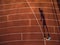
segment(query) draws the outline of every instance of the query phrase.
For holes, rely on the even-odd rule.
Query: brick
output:
[[[29,28],[28,30],[28,27],[12,27],[10,28],[5,28],[0,30],[2,32],[0,34],[4,34],[13,33],[19,33],[24,32],[28,32]]]
[[[7,4],[19,2],[25,2],[25,0],[21,1],[23,0],[15,0],[11,1],[13,0],[7,0],[9,1],[5,0],[0,1],[4,4]]]
[[[39,25],[36,20],[36,18],[37,17],[37,19],[41,19],[39,11],[37,7],[43,8],[42,9],[45,16],[46,22],[47,25],[49,30],[48,30],[50,34],[52,39],[48,41],[48,40],[45,41],[46,43],[46,45],[60,45],[60,41],[59,43],[60,38],[60,34],[58,33],[60,33],[58,27],[55,26],[57,26],[57,22],[55,21],[54,20],[55,20],[53,16],[53,13],[51,12],[54,12],[51,7],[53,7],[52,4],[51,0],[27,0],[30,2],[40,2],[38,3],[30,3],[31,7],[35,7],[37,8],[32,8],[36,16],[36,17],[35,17],[34,16],[30,8],[28,4],[27,3],[26,1],[26,0],[21,1],[23,0],[7,0],[9,1],[5,0],[1,0],[0,3],[1,4],[0,7],[0,16],[4,15],[8,15],[8,20],[6,20],[6,18],[5,17],[1,17],[1,20],[0,21],[9,21],[10,22],[6,22],[0,23],[0,39],[0,45],[45,45],[44,41],[41,40],[43,38],[42,35],[41,30],[39,26],[40,23],[40,26],[42,26],[42,24],[41,20],[38,20],[39,23]],[[8,34],[9,33],[16,33],[16,34],[12,35],[8,35],[2,36],[1,35]],[[21,20],[18,19],[20,19],[30,19],[31,20],[31,24],[30,26],[29,20],[23,20],[25,21]],[[17,34],[18,33],[22,33],[23,35],[22,34],[23,37],[22,38],[25,40],[21,40],[21,36],[22,35]],[[56,11],[59,15],[59,12],[57,8]],[[11,42],[5,42],[2,41],[11,41]],[[55,7],[58,8],[57,5],[56,3]],[[53,22],[52,20],[46,20],[48,19],[53,19]],[[56,0],[53,2],[57,3]],[[22,3],[19,2],[26,2],[26,3]],[[29,8],[25,8],[22,7],[29,7]],[[60,17],[58,14],[58,18],[60,19],[59,17]],[[12,20],[17,20],[15,21],[10,21]],[[35,39],[38,41],[33,41]],[[16,3],[16,4],[12,4],[12,3]],[[28,13],[32,13],[31,14],[27,14]],[[55,27],[55,29],[52,28]],[[34,33],[34,34],[31,33],[35,32]],[[16,41],[17,39],[19,41]],[[22,8],[23,8],[24,9],[20,9]],[[53,27],[48,27],[51,26]],[[16,40],[14,41],[11,40]],[[20,3],[19,5],[18,3],[19,3]],[[25,14],[23,13],[27,13]],[[29,40],[30,38],[30,42]],[[2,42],[3,42],[2,44],[1,42]],[[5,5],[6,4],[8,5]],[[46,7],[48,8],[45,8]],[[14,9],[15,8],[17,9]],[[23,16],[24,15],[24,18]]]
[[[17,34],[9,33],[8,35],[0,36],[0,42],[8,41],[17,40],[21,40],[21,34]]]
[[[39,9],[36,9],[36,12],[34,9],[36,16],[36,17],[35,20],[36,18],[41,20]],[[37,12],[37,10],[38,10],[38,11]]]
[[[59,26],[56,26],[54,30],[55,30],[55,33],[60,33],[59,28]]]
[[[40,0],[42,1],[38,0],[32,0],[34,1],[30,0],[28,1],[31,2],[50,2],[52,0]]]
[[[60,43],[55,41],[48,41],[47,40],[46,45],[60,45]]]
[[[43,41],[18,41],[16,42],[4,43],[0,45],[43,45]]]
[[[9,15],[14,14],[14,16],[17,12],[17,10],[15,9],[10,8],[10,11],[9,9],[4,11],[7,12],[3,15]],[[6,14],[7,13],[9,14]]]
[[[24,26],[29,25],[29,21],[28,20],[22,21],[23,20],[19,21],[15,21],[11,22],[0,23],[1,27],[0,25],[0,28],[10,27],[15,26]]]
[[[10,1],[11,0],[6,1],[8,0],[1,0],[2,4],[9,3]]]
[[[50,2],[52,0],[41,0],[41,2]]]
[[[49,5],[49,4],[44,4],[44,6],[43,7],[47,7],[47,8],[45,8],[43,9],[44,13],[52,13],[52,9],[50,9],[52,7],[51,4]],[[50,7],[48,8],[48,7]],[[47,5],[47,6],[46,6]]]
[[[50,3],[46,3],[42,6],[46,7],[52,7],[52,4]],[[46,9],[48,10],[50,8]],[[52,11],[53,10],[51,10],[51,11]],[[49,11],[50,11],[50,10],[49,10]]]
[[[0,11],[0,16],[5,15],[8,13],[6,12]]]
[[[1,29],[0,30],[0,35],[5,34],[7,33],[7,29],[3,29],[5,28]]]
[[[7,22],[3,23],[0,23],[0,28],[3,28],[8,27],[8,26]]]
[[[8,21],[7,20],[7,16],[1,16],[0,18],[0,22]]]
[[[2,10],[11,9],[9,8],[13,6],[9,5],[0,5],[1,8],[2,6],[2,8],[1,12]]]
[[[54,27],[48,27],[48,31],[51,33],[54,33],[55,32]]]
[[[2,43],[0,44],[2,45],[23,45],[25,43],[21,41],[12,41],[14,42]]]
[[[10,22],[9,21],[8,26],[24,26],[29,25],[29,21],[27,20],[23,20],[25,21],[22,20],[20,21],[16,21]]]
[[[7,10],[3,11],[0,11],[0,15],[2,16],[3,15],[8,15],[16,13],[16,10]]]
[[[31,25],[34,25],[39,26],[39,24],[41,28],[42,24],[42,21],[37,19],[38,20],[35,19],[33,20],[31,20]],[[33,24],[33,22],[34,22],[34,23]]]
[[[31,20],[31,25],[38,25],[38,24],[36,20]],[[33,22],[34,22],[34,23],[33,24]]]
[[[38,41],[43,39],[43,38],[42,34],[34,34],[30,33],[32,34],[23,34],[23,40],[38,40]]]
[[[32,19],[37,19],[33,16],[35,15],[31,12],[26,15],[29,15],[29,19],[34,20]]]
[[[0,29],[0,34],[4,34],[13,33],[20,33],[23,32],[21,33],[33,32],[40,32],[41,34],[41,31],[39,27],[35,26],[27,27],[29,26],[25,27],[16,27],[6,28]]]
[[[31,12],[32,13],[31,9],[29,8],[23,8],[23,7],[20,9],[16,9],[17,11],[17,13],[27,13]]]
[[[54,15],[52,14],[54,13],[49,14],[51,13],[44,13],[45,15],[45,17],[47,20],[50,19],[54,21],[55,19]]]
[[[41,32],[40,29],[40,27],[38,26],[32,26],[28,28],[30,30],[27,32]]]
[[[30,2],[37,2],[39,0],[27,0]]]
[[[57,34],[50,34],[51,36],[51,40],[59,40],[60,36]]]
[[[39,7],[39,3],[30,3],[31,8],[32,7]],[[34,9],[36,8],[32,8]]]
[[[29,20],[29,18],[28,14],[18,14],[16,15],[10,15],[8,16],[8,20]],[[29,13],[29,15],[30,15],[30,14]]]
[[[13,4],[4,5],[0,5],[0,7],[2,10],[13,9],[18,8],[16,9],[20,8],[19,9],[25,6],[26,7],[28,7],[27,3],[11,3]]]
[[[49,32],[50,33],[54,33],[56,32],[52,29],[54,28],[48,27],[48,32],[47,31],[46,27],[45,29],[44,27],[45,31],[45,33],[47,33]],[[43,28],[41,29],[43,30]]]
[[[43,45],[43,41],[29,41],[31,42],[27,41],[29,42],[24,42],[24,45]]]
[[[58,15],[58,19],[60,19],[60,14],[58,13],[57,17]],[[59,21],[60,23],[60,20]]]
[[[46,9],[47,9],[51,10],[52,8],[51,9],[48,7],[52,7],[52,4],[50,3],[41,2],[39,3],[30,3],[31,7],[42,7],[42,8],[47,7]],[[40,6],[39,5],[40,3]]]
[[[46,20],[46,24],[49,26],[56,26],[55,22],[51,20]]]
[[[8,10],[6,9],[2,11],[0,11],[0,15],[12,15],[10,14],[16,15],[18,13],[26,13],[29,12],[27,13],[31,12],[31,9],[29,8],[23,8],[17,9],[19,8],[13,9],[15,8],[9,8]],[[3,9],[4,9],[4,8],[3,7]]]
[[[0,5],[0,10],[4,9],[2,8],[4,7]],[[1,3],[1,2],[0,1],[0,3]]]

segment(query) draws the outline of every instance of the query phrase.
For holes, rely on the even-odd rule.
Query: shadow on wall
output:
[[[60,12],[60,0],[57,0],[57,2],[59,10]]]

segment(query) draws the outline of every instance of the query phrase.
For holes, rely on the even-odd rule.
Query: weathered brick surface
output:
[[[59,41],[60,43],[60,30],[59,32],[60,28],[59,30],[57,23],[56,18],[54,15],[55,15],[53,5],[52,0],[27,0],[28,1],[27,3],[26,0],[5,0],[1,0],[0,3],[0,45],[60,45]],[[42,33],[43,30],[42,25],[43,27],[41,17],[39,12],[39,8],[41,8],[43,11],[45,18],[48,29],[48,30],[50,34],[52,39],[50,40],[44,40],[43,33],[42,35],[43,31]],[[55,2],[55,6],[57,9],[56,9],[58,17],[59,20],[60,18],[60,12],[59,14],[57,3],[56,5],[56,0],[54,0]],[[47,36],[47,34],[48,32],[45,32]],[[30,5],[28,4],[29,1]]]

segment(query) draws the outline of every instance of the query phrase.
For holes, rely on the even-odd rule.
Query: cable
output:
[[[54,14],[57,24],[58,28],[58,32],[60,32],[60,26],[59,21],[56,10],[55,5],[53,0],[52,0],[53,6],[53,10],[55,14],[55,16]],[[58,35],[57,34],[58,38],[58,39],[60,43],[60,36]]]
[[[49,39],[50,41],[51,37],[49,33],[48,28],[46,24],[45,17],[44,18],[43,9],[42,11],[39,7],[39,11],[41,15],[40,14],[41,18],[43,24],[44,36],[48,41]],[[48,35],[46,38],[45,30],[46,32],[47,30]],[[46,27],[46,30],[45,29]]]
[[[59,31],[60,29],[60,25],[58,19],[57,13],[55,8],[54,1],[52,0],[53,4],[54,11],[55,15],[54,15],[56,19],[58,27]]]
[[[31,6],[30,7],[30,2],[29,4],[28,0],[26,0],[26,1],[30,8],[33,14],[36,19],[37,22],[42,34],[44,40],[44,34],[41,27],[36,15],[35,14]]]

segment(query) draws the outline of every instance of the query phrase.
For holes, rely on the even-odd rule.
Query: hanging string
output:
[[[55,14],[54,15],[55,19],[57,23],[58,29],[58,33],[60,29],[60,26],[58,17],[55,6],[54,1],[52,0],[53,4],[53,10]]]
[[[45,21],[45,18],[43,13],[43,10],[42,10],[39,8],[39,11],[41,15],[40,16],[41,16],[41,19],[43,24],[44,38],[46,38],[47,40],[50,40],[51,38],[50,34],[49,34],[48,27],[47,28],[46,21]],[[46,37],[45,31],[47,31],[47,34],[48,36]],[[45,29],[47,29],[45,30]]]
[[[55,6],[54,1],[55,0],[52,0],[53,6],[53,10],[55,14],[54,15],[55,19],[57,23],[58,29],[58,31],[57,34],[60,30],[60,26],[58,17]],[[59,43],[60,42],[60,38],[58,34],[57,36],[58,36]]]

